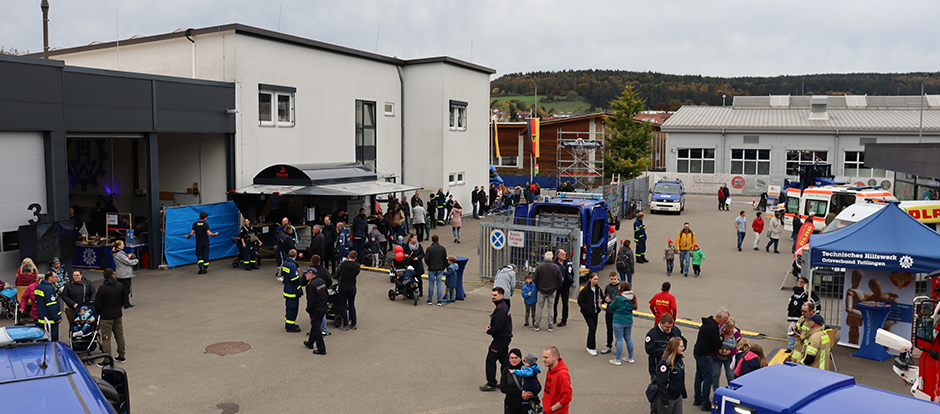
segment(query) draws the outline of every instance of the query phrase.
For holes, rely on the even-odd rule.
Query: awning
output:
[[[264,169],[253,179],[253,184],[234,190],[238,194],[263,194],[329,196],[338,196],[343,197],[385,194],[417,190],[421,187],[388,182],[379,180],[375,173],[360,164],[338,164],[275,165]]]

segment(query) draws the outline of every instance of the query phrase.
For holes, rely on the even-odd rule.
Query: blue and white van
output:
[[[675,212],[679,215],[684,210],[685,200],[685,191],[682,183],[680,179],[668,180],[663,179],[658,181],[650,191],[651,195],[650,212]]]

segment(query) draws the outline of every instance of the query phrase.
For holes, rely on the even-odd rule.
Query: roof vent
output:
[[[820,96],[812,96],[811,101],[811,109],[809,117],[810,120],[828,120],[829,118],[827,111],[827,105],[828,97],[824,95]]]
[[[862,96],[854,95],[848,95],[844,96],[847,108],[863,108],[867,107],[867,95],[860,95]]]
[[[790,95],[770,95],[770,107],[789,107],[789,101]]]
[[[926,103],[929,107],[934,108],[940,106],[940,95],[926,95]]]

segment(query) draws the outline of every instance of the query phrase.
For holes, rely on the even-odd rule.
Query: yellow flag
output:
[[[493,122],[494,126],[494,140],[496,155],[497,158],[501,158],[500,151],[498,140],[498,131],[497,122],[495,121]]]

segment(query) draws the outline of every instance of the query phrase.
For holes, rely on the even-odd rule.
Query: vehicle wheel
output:
[[[336,315],[334,318],[334,326],[338,328],[341,327],[343,322],[342,317],[341,315]]]
[[[393,289],[388,290],[388,294],[389,300],[394,301],[397,295]]]
[[[8,311],[6,315],[8,320],[13,320],[15,318],[15,314],[11,311],[9,313]]]
[[[238,259],[233,259],[232,264],[233,268],[238,268],[240,264],[240,260]]]

